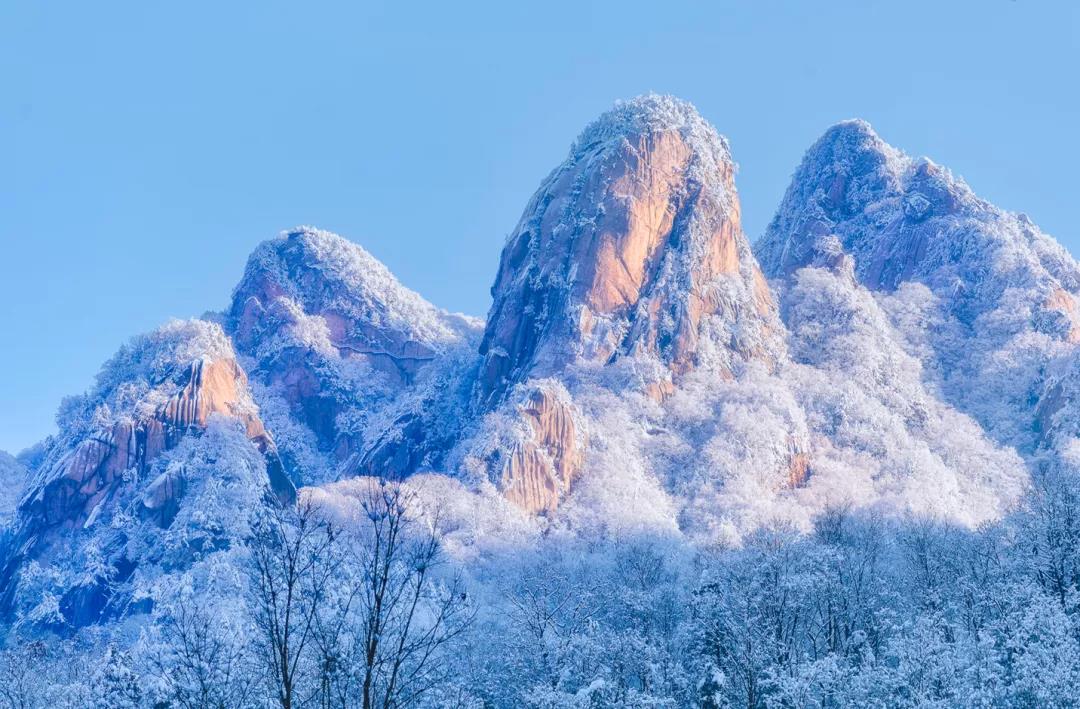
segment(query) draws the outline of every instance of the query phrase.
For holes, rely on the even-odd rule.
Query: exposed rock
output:
[[[810,475],[810,461],[809,457],[806,453],[798,452],[792,452],[789,460],[788,481],[788,486],[793,488],[802,486],[806,483]]]
[[[293,499],[295,491],[282,474],[274,445],[254,410],[242,404],[241,397],[246,388],[246,376],[234,359],[199,360],[191,364],[182,376],[180,390],[157,408],[150,417],[140,420],[120,420],[106,430],[93,433],[57,462],[44,477],[44,482],[22,505],[25,516],[37,527],[65,526],[76,527],[86,524],[104,499],[109,496],[128,471],[143,476],[151,462],[164,451],[173,448],[188,432],[206,427],[209,416],[216,414],[234,416],[243,422],[248,436],[266,456],[268,469],[274,489],[283,499]],[[171,495],[180,489],[174,484],[149,493],[155,510],[172,503]]]
[[[1035,325],[1040,331],[1058,335],[1068,342],[1074,344],[1080,343],[1080,312],[1078,312],[1076,297],[1061,287],[1055,287],[1041,304],[1040,308],[1035,315],[1036,320]]]
[[[574,361],[603,364],[622,355],[642,353],[659,358],[677,375],[709,359],[722,370],[736,358],[770,357],[776,346],[769,337],[775,329],[774,304],[741,230],[734,181],[735,168],[726,141],[687,104],[666,97],[648,96],[620,105],[588,128],[576,142],[568,159],[547,178],[529,204],[503,251],[493,293],[494,300],[480,350],[483,357],[478,395],[481,402],[494,402],[515,383],[548,375]]]
[[[524,403],[516,408],[527,429],[526,435],[517,441],[500,461],[491,461],[501,468],[493,475],[505,497],[530,513],[554,513],[561,498],[569,489],[581,466],[586,440],[585,434],[576,422],[572,404],[552,388],[541,385],[529,393]]]

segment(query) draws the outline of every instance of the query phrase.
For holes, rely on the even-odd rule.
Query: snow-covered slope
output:
[[[387,269],[364,249],[338,235],[302,227],[261,244],[250,257],[243,278],[233,294],[228,320],[230,331],[252,374],[256,395],[296,482],[313,483],[364,472],[397,476],[414,472],[433,445],[433,426],[418,426],[409,415],[409,403],[430,386],[435,372],[444,370],[444,359],[461,360],[461,352],[473,353],[480,323],[475,319],[442,311],[399,283]],[[384,450],[386,437],[408,439],[408,444],[389,452]]]
[[[271,435],[264,429],[227,335],[217,324],[199,320],[176,321],[132,341],[103,366],[94,386],[84,395],[66,398],[57,416],[58,433],[46,441],[18,508],[0,559],[0,593],[8,619],[57,629],[77,627],[122,614],[150,593],[148,584],[167,570],[185,570],[208,550],[225,550],[242,538],[247,519],[262,504],[291,503],[296,491],[285,474]]]
[[[444,312],[403,286],[365,250],[340,236],[304,227],[258,245],[223,315],[170,324],[123,347],[88,393],[63,403],[57,433],[33,459],[30,482],[3,546],[3,587],[8,618],[24,626],[64,628],[144,613],[176,584],[229,578],[255,512],[292,501],[294,484],[328,504],[363,487],[356,475],[409,479],[452,510],[454,554],[463,563],[534,543],[538,536],[586,540],[646,534],[688,545],[739,544],[756,530],[779,522],[804,531],[830,509],[857,509],[894,518],[933,517],[972,527],[1007,514],[1028,487],[1040,445],[1064,452],[1077,433],[1074,306],[1080,271],[1067,253],[1025,220],[983,203],[945,170],[887,147],[863,122],[834,127],[809,151],[755,256],[741,226],[729,144],[688,103],[652,94],[620,104],[585,129],[561,164],[543,181],[503,248],[487,321]]]
[[[1080,267],[1060,245],[1044,234],[1025,215],[1006,212],[978,198],[962,180],[925,158],[914,159],[885,144],[864,121],[848,121],[833,127],[805,154],[773,222],[754,250],[769,278],[788,278],[800,268],[832,263],[849,255],[857,283],[871,291],[890,316],[904,347],[922,362],[925,377],[951,403],[974,416],[996,440],[1029,453],[1041,442],[1035,402],[1044,395],[1045,377],[1055,361],[1070,358],[1080,337],[1080,318],[1076,298],[1080,288]]]
[[[28,472],[20,461],[5,451],[0,451],[0,527],[5,527],[13,520],[17,505],[23,493],[27,480]]]

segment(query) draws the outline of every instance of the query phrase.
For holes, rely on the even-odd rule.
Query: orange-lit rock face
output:
[[[1080,343],[1080,315],[1075,298],[1067,291],[1060,287],[1053,290],[1043,303],[1042,307],[1045,312],[1055,314],[1062,322],[1062,330],[1066,341],[1070,343]]]
[[[553,513],[580,469],[584,442],[582,433],[575,423],[570,405],[551,392],[541,388],[532,393],[526,403],[517,410],[528,425],[531,436],[514,446],[499,475],[499,485],[507,499],[532,513]]]
[[[493,302],[483,338],[474,404],[480,412],[514,404],[504,400],[515,385],[565,375],[568,365],[604,366],[623,356],[640,360],[642,377],[632,386],[659,402],[678,387],[681,375],[706,366],[718,376],[731,376],[737,360],[760,359],[771,367],[782,348],[782,332],[772,295],[741,228],[732,161],[725,141],[688,106],[649,98],[618,107],[585,130],[566,161],[542,183],[504,247],[492,292]],[[537,393],[520,412],[534,435],[503,450],[493,477],[510,500],[533,512],[552,512],[582,466],[583,434],[573,423],[570,400]],[[796,461],[792,478],[802,478]]]
[[[810,474],[810,461],[808,455],[804,453],[792,453],[789,460],[788,481],[788,486],[792,488],[799,487],[805,484]]]
[[[705,145],[713,152],[705,160],[700,136],[692,140],[687,128],[648,128],[582,148],[542,184],[504,250],[493,291],[494,301],[480,353],[485,357],[480,376],[481,401],[500,396],[511,384],[579,359],[602,364],[621,354],[642,353],[658,356],[676,374],[695,367],[702,321],[713,314],[733,321],[745,311],[770,319],[775,311],[767,284],[757,268],[741,230],[732,163],[719,136]]]
[[[96,433],[82,442],[58,464],[59,470],[32,499],[31,505],[38,508],[32,516],[46,526],[62,524],[76,528],[90,519],[98,506],[116,487],[129,469],[144,475],[150,463],[164,451],[173,448],[187,432],[204,428],[211,414],[235,416],[244,423],[247,435],[268,458],[268,465],[277,464],[273,444],[258,416],[241,404],[242,393],[246,388],[246,376],[234,359],[219,359],[212,361],[197,361],[187,370],[183,387],[145,420],[134,422],[120,421],[107,431]],[[156,507],[164,507],[183,486],[175,481],[168,486],[153,491],[149,498]],[[281,471],[275,470],[270,473],[281,494],[288,495]]]
[[[677,132],[671,131],[651,136],[636,136],[635,143],[627,142],[602,169],[592,173],[592,183],[585,188],[585,200],[597,200],[604,218],[572,243],[571,262],[579,266],[570,279],[575,297],[594,313],[607,315],[624,311],[638,302],[651,266],[655,265],[658,251],[664,247],[670,235],[683,189],[691,152]]]

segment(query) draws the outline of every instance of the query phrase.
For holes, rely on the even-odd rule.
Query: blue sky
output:
[[[755,239],[766,226],[804,149],[829,125],[846,117],[866,117],[886,140],[910,153],[928,155],[966,178],[976,192],[1006,208],[1024,211],[1075,253],[1080,250],[1076,173],[1080,160],[1080,8],[1069,0],[726,2],[367,3],[275,2],[92,3],[13,0],[0,5],[0,309],[0,448],[16,451],[50,432],[60,397],[86,389],[103,360],[130,336],[172,318],[223,308],[254,244],[296,224],[311,224],[339,232],[368,248],[410,286],[445,308],[484,315],[500,247],[532,192],[586,123],[618,99],[655,90],[687,98],[732,141],[747,233]]]

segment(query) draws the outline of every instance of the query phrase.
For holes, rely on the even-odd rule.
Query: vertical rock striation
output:
[[[540,186],[504,247],[492,292],[494,300],[482,341],[478,397],[481,402],[494,402],[515,384],[533,376],[547,376],[572,363],[604,364],[618,357],[641,354],[659,359],[673,376],[705,363],[725,369],[738,359],[774,356],[775,313],[772,299],[741,229],[734,180],[735,167],[726,141],[686,103],[668,97],[646,96],[621,104],[588,127],[573,146],[569,156]]]

